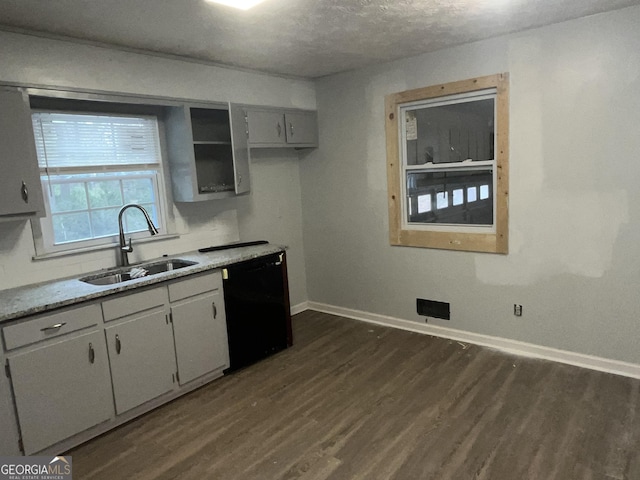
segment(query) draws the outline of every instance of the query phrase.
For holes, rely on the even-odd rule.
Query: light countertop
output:
[[[83,282],[78,279],[93,275],[89,273],[74,277],[23,286],[0,291],[0,323],[74,304],[111,295],[209,270],[219,268],[239,262],[267,255],[284,251],[286,247],[270,244],[240,247],[204,253],[196,251],[150,260],[142,263],[150,263],[156,261],[177,258],[198,263],[188,267],[130,280],[121,283],[110,285],[94,285]],[[105,272],[113,268],[109,268],[95,273]]]

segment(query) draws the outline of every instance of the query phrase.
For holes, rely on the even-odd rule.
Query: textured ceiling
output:
[[[447,47],[638,4],[640,0],[304,0],[268,0],[249,11],[241,11],[197,0],[0,0],[0,28],[38,31],[119,46],[188,57],[204,61],[278,74],[312,78],[419,54]]]

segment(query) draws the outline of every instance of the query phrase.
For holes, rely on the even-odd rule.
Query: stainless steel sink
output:
[[[167,260],[125,267],[110,271],[81,278],[80,281],[94,285],[107,285],[116,284],[132,280],[136,278],[142,278],[195,265],[198,262],[194,262],[180,259],[171,259]]]
[[[172,259],[163,261],[139,265],[138,267],[146,270],[148,275],[153,275],[165,272],[179,269],[194,265],[198,262],[189,261],[180,259]]]

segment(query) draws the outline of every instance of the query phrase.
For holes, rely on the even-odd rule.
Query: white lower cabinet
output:
[[[171,300],[171,309],[180,386],[188,383],[208,373],[229,367],[229,358],[224,300],[221,275],[218,271],[213,274],[198,277],[169,285],[169,292]]]
[[[116,411],[119,415],[173,390],[175,380],[176,364],[172,329],[168,319],[167,308],[163,305],[147,311],[130,314],[114,325],[107,324],[105,331],[109,355]],[[147,292],[124,297],[134,306],[137,302],[136,295],[148,295]]]
[[[5,456],[16,456],[20,455],[20,445],[17,424],[10,383],[10,379],[4,374],[0,374],[0,453]],[[2,365],[5,365],[6,360],[2,357]]]
[[[10,380],[17,419],[13,413],[13,405],[7,405],[6,412],[0,412],[0,446],[8,445],[6,453],[17,453],[19,432],[25,454],[66,450],[161,404],[220,376],[229,365],[224,299],[220,270],[168,282],[156,287],[110,296],[101,301],[86,302],[77,306],[12,322],[2,328],[1,354],[5,360],[8,374],[7,382],[0,382],[0,407],[10,402]]]
[[[98,330],[11,356],[8,359],[24,450],[27,455],[38,451],[110,419],[113,414],[113,404],[107,353],[102,331]]]

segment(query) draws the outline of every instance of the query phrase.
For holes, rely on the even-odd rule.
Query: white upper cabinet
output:
[[[0,218],[25,218],[43,215],[44,207],[30,111],[27,95],[17,88],[1,87],[0,92],[0,168],[2,172],[0,179]]]
[[[222,105],[218,107],[211,105],[183,105],[175,107],[167,107],[166,119],[168,152],[174,200],[178,202],[189,202],[218,199],[249,192],[249,159],[246,124],[242,110],[232,105]]]
[[[317,146],[318,142],[318,129],[316,112],[302,111],[296,112],[285,112],[285,122],[287,143],[292,145]]]
[[[249,135],[249,146],[261,148],[280,147],[316,147],[318,143],[317,119],[316,112],[310,111],[295,111],[275,109],[247,108],[247,123]]]

